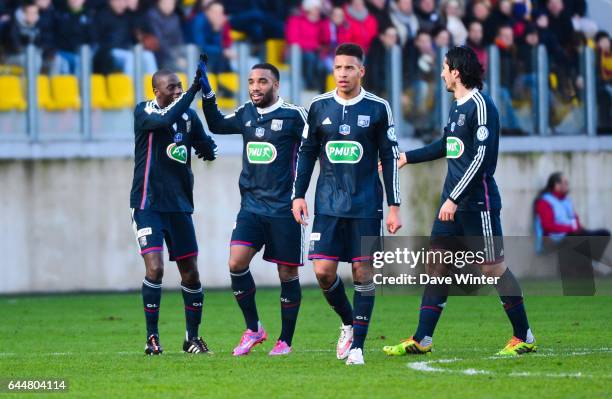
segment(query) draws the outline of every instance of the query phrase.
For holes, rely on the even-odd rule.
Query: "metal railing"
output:
[[[531,104],[530,116],[533,120],[533,128],[528,134],[544,136],[552,134],[550,118],[551,112],[551,94],[549,84],[549,61],[545,47],[541,44],[536,51],[534,71],[535,77],[535,104]],[[582,127],[574,133],[592,136],[597,134],[596,62],[593,49],[586,47],[581,51],[581,68],[584,81],[584,88],[580,106],[584,115]],[[389,78],[387,90],[389,102],[393,112],[397,131],[403,136],[412,122],[403,118],[402,97],[404,93],[403,71],[406,60],[402,59],[402,50],[396,45],[389,50],[385,61]],[[26,50],[27,107],[25,114],[27,135],[30,141],[38,141],[40,137],[40,111],[37,106],[37,76],[38,72],[37,49],[31,45]],[[79,130],[81,139],[87,141],[95,137],[92,133],[91,74],[92,51],[87,45],[80,48],[80,74],[79,78],[81,102]],[[289,94],[291,101],[297,104],[302,104],[303,83],[302,74],[302,56],[300,48],[294,44],[289,51]],[[249,100],[247,80],[250,68],[250,50],[248,42],[237,42],[236,46],[238,61],[239,91],[235,94],[240,104]],[[497,47],[491,46],[488,50],[489,64],[486,80],[486,89],[499,108],[501,99],[500,66],[500,56]],[[438,74],[434,88],[435,92],[434,108],[436,129],[440,130],[446,123],[452,98]],[[135,58],[133,82],[137,101],[144,100],[142,46],[138,45],[133,48]],[[186,49],[187,68],[186,72],[189,79],[193,76],[197,67],[199,50],[193,45],[188,45]],[[441,70],[446,49],[438,49],[436,64]]]

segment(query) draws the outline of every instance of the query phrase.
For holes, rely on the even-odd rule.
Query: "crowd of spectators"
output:
[[[79,46],[90,44],[94,50],[93,67],[95,72],[106,73],[115,71],[132,72],[134,65],[132,46],[137,43],[144,45],[143,68],[148,74],[159,68],[183,68],[187,63],[182,44],[192,43],[208,54],[212,72],[230,71],[235,56],[230,30],[242,32],[261,54],[265,40],[273,38],[285,39],[288,44],[296,44],[302,49],[304,82],[307,89],[322,90],[332,67],[333,47],[345,42],[356,42],[366,50],[368,71],[365,85],[377,94],[386,96],[389,76],[385,62],[387,49],[397,44],[402,48],[404,103],[415,119],[431,120],[430,105],[436,100],[437,92],[431,83],[437,81],[438,48],[464,44],[473,49],[487,71],[489,63],[487,48],[492,45],[500,50],[501,109],[504,127],[518,127],[512,104],[513,100],[531,101],[535,85],[534,50],[541,43],[547,48],[551,70],[555,76],[554,88],[564,99],[577,99],[584,84],[580,72],[579,49],[590,41],[596,45],[597,60],[598,96],[600,103],[609,105],[599,119],[609,125],[612,94],[612,58],[609,35],[587,17],[587,0],[223,0],[3,0],[0,4],[0,64],[24,65],[24,47],[31,42],[41,49],[39,61],[45,73],[77,73],[79,68]]]

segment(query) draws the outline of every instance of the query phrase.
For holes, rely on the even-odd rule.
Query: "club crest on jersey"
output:
[[[358,115],[358,118],[357,125],[364,128],[369,126],[370,124],[370,116],[368,115]]]
[[[486,140],[489,134],[489,132],[486,126],[480,126],[477,131],[477,134],[476,134],[479,141],[483,141]]]
[[[267,164],[272,163],[276,159],[277,155],[277,151],[275,147],[271,143],[263,142],[248,142],[246,146],[246,152],[249,163],[256,164]]]
[[[259,138],[261,138],[263,137],[265,133],[265,129],[261,127],[257,127],[255,131],[255,136]]]
[[[167,156],[171,159],[180,163],[185,164],[187,163],[188,154],[187,151],[187,147],[184,145],[177,146],[177,143],[171,143],[167,148]]]
[[[274,118],[271,122],[271,130],[274,131],[278,131],[282,130],[283,120],[275,119]]]
[[[176,133],[174,136],[174,142],[177,143],[181,142],[183,139],[183,134],[181,133]]]
[[[325,147],[327,157],[331,163],[345,163],[354,164],[359,162],[363,155],[363,147],[359,142],[353,141],[328,141]]]
[[[343,135],[349,135],[350,133],[350,125],[344,124],[343,124],[339,126],[339,133]]]
[[[458,158],[463,154],[464,150],[464,143],[457,137],[451,136],[447,137],[446,146],[446,157],[454,159],[454,158]]]
[[[460,114],[458,119],[457,124],[459,126],[463,126],[465,122],[466,115],[464,114]]]

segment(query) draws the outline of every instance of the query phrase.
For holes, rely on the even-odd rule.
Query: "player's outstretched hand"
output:
[[[457,209],[457,204],[456,204],[449,199],[447,199],[444,203],[440,209],[438,217],[440,221],[446,222],[447,221],[454,221],[454,216]]]
[[[306,200],[302,198],[297,198],[293,200],[292,207],[292,212],[295,219],[297,223],[307,226],[308,224],[308,212]]]
[[[208,96],[212,92],[212,88],[208,78],[207,71],[207,64],[208,58],[206,53],[200,54],[200,59],[197,70],[196,75],[202,90],[204,96]]]
[[[197,145],[194,145],[196,155],[204,161],[212,161],[216,159],[218,152],[218,148],[215,142],[210,137],[209,140],[198,142]]]
[[[402,226],[400,214],[400,208],[397,206],[390,206],[388,215],[386,223],[388,232],[391,234],[395,234]]]

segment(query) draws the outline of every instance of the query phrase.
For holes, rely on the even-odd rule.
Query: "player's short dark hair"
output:
[[[448,65],[450,70],[458,70],[462,84],[469,89],[475,88],[482,89],[483,85],[483,78],[484,70],[474,51],[468,47],[464,46],[455,46],[446,53],[446,62]]]
[[[267,63],[258,63],[260,64],[255,64],[251,69],[251,70],[258,69],[265,69],[270,71],[276,79],[278,81],[280,81],[280,73],[277,67],[276,68],[273,64]]]
[[[152,86],[154,89],[157,88],[157,84],[160,78],[174,74],[174,72],[170,70],[166,69],[161,69],[159,70],[153,74],[152,79]]]
[[[335,51],[335,56],[344,55],[356,57],[362,64],[364,61],[364,50],[358,45],[354,43],[345,43],[338,46]]]

